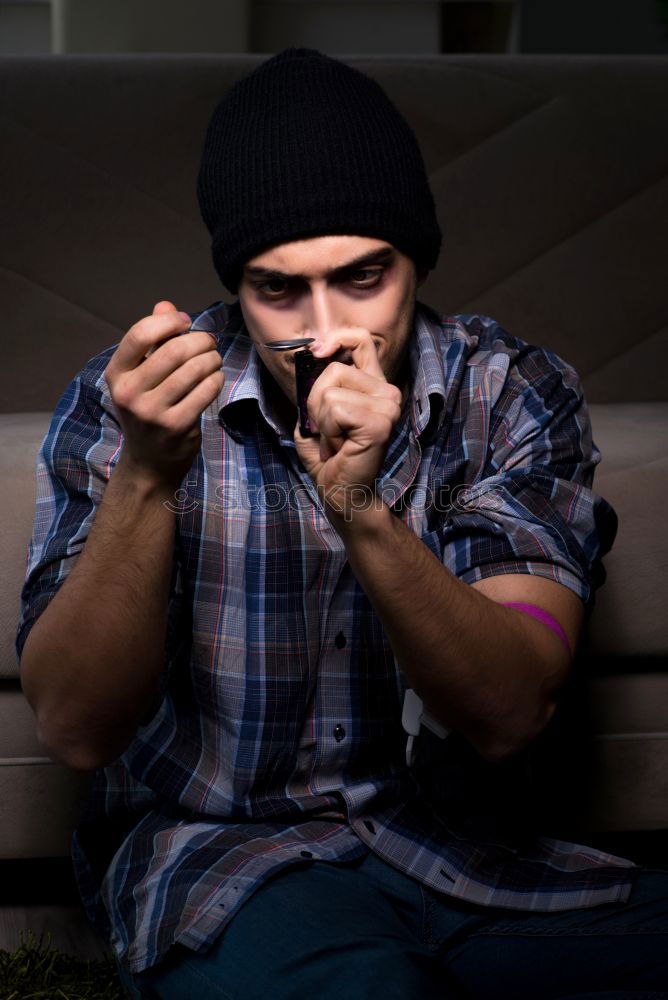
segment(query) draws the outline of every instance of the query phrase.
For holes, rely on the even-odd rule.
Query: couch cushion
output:
[[[17,681],[3,681],[0,685],[0,761],[21,758],[47,760],[46,752],[37,740],[35,716]]]
[[[603,561],[608,575],[605,584],[597,593],[595,610],[589,626],[588,647],[598,657],[665,657],[668,653],[668,617],[665,612],[668,559],[668,533],[665,528],[668,479],[668,450],[666,446],[668,423],[668,402],[645,403],[591,404],[590,409],[593,438],[603,457],[596,470],[593,488],[612,504],[619,518],[618,534],[612,549]]]
[[[15,760],[0,759],[0,858],[21,858],[69,856],[72,832],[77,824],[92,784],[92,775],[75,772],[45,760],[19,758]]]
[[[587,678],[586,685],[588,705],[587,709],[592,734],[601,738],[613,735],[618,738],[650,735],[658,739],[665,739],[668,753],[668,672],[638,673],[624,675]]]
[[[6,583],[0,590],[0,678],[19,677],[14,644],[20,609],[20,595],[25,577],[28,547],[35,511],[36,461],[39,448],[48,428],[52,414],[43,412],[0,415],[0,481],[4,484],[3,497],[3,515],[0,521],[0,549],[6,562]]]
[[[584,746],[580,744],[575,785],[579,798],[575,820],[582,828],[593,831],[632,830],[655,830],[668,828],[668,673],[657,672],[587,678],[585,691],[587,726]]]

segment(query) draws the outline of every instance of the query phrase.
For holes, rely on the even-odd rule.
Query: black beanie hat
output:
[[[386,240],[415,262],[418,273],[435,267],[441,244],[441,234],[422,156],[414,133],[377,82],[352,67],[310,48],[289,48],[267,60],[231,87],[214,111],[206,133],[197,184],[200,213],[211,235],[213,264],[224,286],[236,296],[244,264],[263,250],[282,243],[327,234],[368,236]]]

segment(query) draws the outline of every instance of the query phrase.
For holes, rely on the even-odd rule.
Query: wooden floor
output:
[[[20,946],[20,931],[32,930],[37,938],[50,932],[52,945],[69,954],[88,959],[100,958],[112,951],[91,927],[81,904],[69,859],[0,860],[0,949],[11,951]],[[593,835],[579,841],[595,846],[649,867],[668,869],[668,831],[653,831],[640,833]]]

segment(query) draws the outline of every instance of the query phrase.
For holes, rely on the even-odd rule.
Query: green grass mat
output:
[[[117,974],[116,965],[112,957],[99,960],[87,960],[63,953],[51,946],[51,934],[47,935],[46,944],[43,933],[37,941],[33,932],[28,930],[26,938],[20,933],[20,946],[13,953],[0,949],[0,1000],[125,1000],[125,994]]]

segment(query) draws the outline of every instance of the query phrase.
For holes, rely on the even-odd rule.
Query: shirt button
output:
[[[334,728],[333,734],[337,742],[340,742],[345,736],[345,729],[339,724]]]
[[[347,641],[344,634],[341,630],[336,636],[334,641],[337,648],[341,649],[346,646]]]

